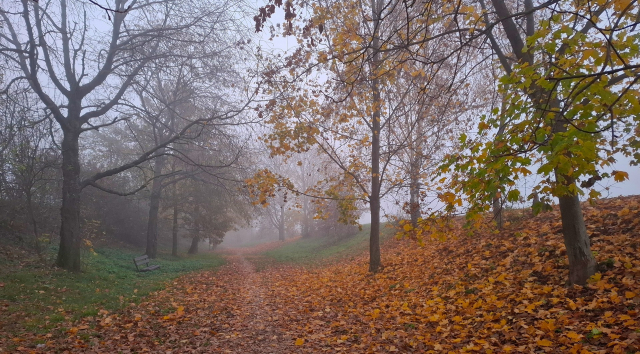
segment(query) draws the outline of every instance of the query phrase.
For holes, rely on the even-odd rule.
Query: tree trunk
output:
[[[493,200],[492,210],[493,212],[493,218],[496,223],[497,229],[500,230],[503,228],[503,209],[502,205],[501,198],[498,197],[494,197]]]
[[[178,203],[177,190],[177,186],[174,185],[173,205],[173,209],[172,232],[172,256],[178,256],[178,214]]]
[[[539,213],[537,211],[541,209],[537,209],[538,205],[540,204],[540,200],[539,196],[537,192],[534,192],[533,195],[533,200],[531,206],[531,208],[533,216],[535,216]]]
[[[572,284],[585,285],[587,281],[596,271],[596,262],[592,254],[590,247],[590,241],[588,236],[578,195],[559,197],[559,202],[561,214],[564,242],[567,250],[567,254],[569,262],[569,282]]]
[[[595,273],[596,263],[591,253],[589,238],[587,234],[578,196],[574,195],[564,195],[559,197],[560,208],[563,228],[563,235],[569,261],[570,274],[569,281],[573,284],[585,284],[588,278]],[[511,46],[512,52],[521,63],[532,64],[533,54],[528,50],[523,50],[525,41],[521,37],[516,24],[504,0],[491,0],[497,15],[501,18],[503,28]],[[546,114],[550,112],[561,112],[561,106],[554,93],[533,83],[527,93],[535,104],[539,104],[541,108],[536,110],[535,114]],[[495,53],[497,53],[507,74],[511,73],[511,67],[501,49],[489,31],[488,35]],[[554,118],[552,129],[554,134],[563,133],[567,131],[566,121],[559,113]],[[566,187],[575,182],[570,176],[556,174],[556,182]],[[527,17],[526,34],[531,35],[535,30],[533,11]],[[524,8],[532,8],[532,3],[527,0]],[[566,151],[566,157],[571,159],[570,152]],[[484,9],[484,2],[480,1]],[[565,53],[556,53],[557,56]],[[592,26],[589,22],[586,26]]]
[[[592,254],[590,247],[590,241],[587,232],[578,194],[567,194],[558,197],[562,224],[564,242],[569,263],[569,280],[570,284],[585,285],[590,276],[596,273],[596,261]],[[554,134],[561,134],[567,132],[567,126],[563,117],[559,115],[555,115],[552,128]],[[556,183],[560,184],[567,187],[575,183],[573,177],[566,175],[561,175],[556,172]],[[560,111],[560,103],[556,97],[549,102],[550,111]],[[565,155],[568,159],[572,158],[571,153],[566,150]]]
[[[421,216],[420,203],[420,173],[423,161],[422,155],[423,151],[423,119],[418,117],[417,119],[415,132],[412,132],[411,136],[408,142],[409,154],[409,177],[410,181],[409,188],[410,197],[409,202],[409,212],[412,226],[414,229],[418,228],[418,221]]]
[[[585,285],[587,281],[596,271],[596,261],[592,254],[590,247],[590,241],[587,232],[579,198],[577,194],[571,195],[563,195],[558,197],[559,201],[563,232],[563,236],[569,262],[569,282],[572,284]],[[553,130],[555,134],[567,132],[567,127],[563,117],[556,115],[554,119]],[[556,182],[568,187],[576,181],[570,176],[556,174]],[[560,104],[557,99],[553,99],[550,103],[551,109],[559,112]],[[572,159],[571,153],[567,151],[565,154],[567,158]]]
[[[303,217],[302,228],[301,233],[303,238],[307,238],[311,236],[310,224],[309,209],[309,203],[307,199],[307,197],[303,197],[303,201],[302,205],[303,209]]]
[[[418,220],[421,216],[420,203],[420,188],[419,175],[418,168],[416,168],[417,162],[413,161],[411,165],[410,182],[410,199],[409,203],[411,223],[414,229],[418,227]]]
[[[280,205],[280,221],[278,225],[279,241],[284,241],[285,239],[285,216],[284,205]]]
[[[380,270],[381,263],[380,240],[379,242],[380,228],[380,206],[379,193],[374,199],[373,195],[370,199],[371,225],[370,234],[370,246],[369,244],[370,258],[369,271],[375,273]]]
[[[373,101],[372,128],[372,145],[371,149],[372,165],[371,194],[369,199],[370,205],[371,220],[370,239],[370,258],[369,271],[375,273],[380,270],[381,262],[380,245],[379,241],[380,231],[380,126],[381,110],[380,112],[381,97],[379,85],[378,70],[380,59],[380,44],[379,35],[380,9],[379,0],[371,0],[372,10],[373,25],[375,29],[372,42],[373,58],[371,68],[373,77],[372,84]]]
[[[188,254],[197,254],[198,252],[198,247],[200,240],[199,231],[196,231],[196,233],[192,240],[191,246],[190,247],[188,251]]]
[[[81,270],[81,262],[80,251],[81,245],[80,222],[80,198],[81,190],[80,181],[79,142],[79,132],[65,130],[61,146],[62,150],[62,172],[63,178],[62,195],[61,218],[60,245],[56,262],[57,266],[67,270],[77,272]]]
[[[163,178],[160,177],[165,164],[165,160],[162,156],[156,158],[154,166],[154,179],[152,183],[148,220],[147,232],[146,255],[150,258],[156,258],[157,254],[158,220],[159,209],[162,191],[162,186]]]
[[[498,230],[502,229],[504,224],[503,219],[503,208],[502,201],[500,197],[496,195],[493,199],[492,203],[493,215]],[[494,140],[494,142],[498,142],[502,137],[507,126],[507,121],[504,112],[506,111],[508,102],[505,96],[503,95],[501,100],[500,117],[500,124]]]
[[[194,237],[193,237],[191,245],[189,249],[188,254],[194,254],[198,253],[198,247],[200,240],[200,209],[198,204],[196,204],[194,208],[194,214],[193,218],[194,222]]]

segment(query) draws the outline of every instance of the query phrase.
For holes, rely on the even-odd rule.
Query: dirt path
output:
[[[88,353],[122,352],[127,353],[147,352],[158,353],[295,353],[300,348],[295,345],[295,339],[278,325],[287,306],[272,295],[265,284],[267,280],[258,273],[242,253],[226,254],[228,263],[218,270],[194,273],[177,279],[164,290],[149,295],[146,302],[128,307],[123,313],[114,314],[104,311],[94,318],[86,320],[69,331],[66,338],[51,339],[46,345],[40,345],[39,352],[57,352]]]
[[[229,284],[229,288],[237,297],[235,302],[238,306],[233,312],[234,317],[229,319],[228,325],[233,333],[238,333],[238,338],[223,338],[227,342],[231,339],[230,347],[237,347],[238,345],[249,353],[281,353],[290,352],[295,339],[278,328],[279,314],[284,306],[268,295],[268,291],[264,286],[265,279],[260,278],[260,273],[256,273],[254,267],[242,254],[229,257],[228,258],[235,274],[232,278],[236,284]]]

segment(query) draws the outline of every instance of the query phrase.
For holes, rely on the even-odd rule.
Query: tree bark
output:
[[[373,101],[372,128],[372,148],[371,152],[372,162],[371,194],[369,198],[371,218],[370,241],[370,258],[369,271],[375,273],[380,270],[381,263],[380,244],[379,242],[380,226],[380,125],[381,113],[380,109],[381,97],[379,85],[380,85],[377,71],[379,66],[380,58],[380,42],[379,37],[380,13],[380,5],[379,0],[371,0],[374,31],[372,42],[373,58],[371,69],[373,77],[372,84]]]
[[[380,270],[381,262],[381,257],[379,237],[380,233],[380,204],[379,195],[375,198],[371,198],[370,201],[371,223],[369,252],[370,250],[370,258],[369,271],[375,273]]]
[[[587,281],[596,271],[596,262],[592,254],[590,247],[590,241],[586,229],[578,195],[565,196],[559,197],[559,202],[561,214],[563,232],[563,236],[569,262],[569,282],[572,284],[585,285]]]
[[[81,189],[80,182],[79,139],[79,132],[68,129],[63,132],[63,140],[61,145],[62,151],[62,173],[63,177],[62,196],[61,219],[60,243],[56,265],[67,270],[77,272],[81,270],[81,262],[80,251],[81,245],[80,222],[80,197]]]
[[[157,254],[158,220],[159,209],[162,191],[162,186],[163,178],[160,177],[165,164],[165,158],[161,156],[156,159],[154,166],[154,178],[152,185],[150,197],[150,201],[148,221],[147,232],[146,255],[150,258],[156,258]]]
[[[279,241],[284,241],[285,239],[285,216],[284,205],[280,205],[280,221],[278,225]]]
[[[590,240],[587,232],[583,214],[581,208],[579,197],[577,194],[559,195],[559,204],[562,223],[563,237],[569,262],[569,280],[570,284],[585,285],[587,281],[596,271],[596,262],[590,248]],[[561,116],[557,115],[554,119],[553,128],[554,134],[563,133],[567,131],[567,127]],[[575,183],[573,177],[566,175],[559,175],[556,171],[556,182],[567,187]],[[558,101],[554,99],[551,104],[553,110],[559,110],[560,105]],[[570,152],[565,152],[566,156],[570,159]]]
[[[200,240],[199,231],[196,231],[196,235],[193,237],[191,245],[188,251],[188,254],[197,254],[198,252],[198,247]]]
[[[193,218],[194,222],[194,237],[193,237],[191,245],[189,249],[188,254],[197,254],[198,252],[198,248],[200,240],[200,209],[198,204],[196,204],[194,208],[194,214]]]
[[[494,197],[492,203],[493,218],[496,223],[497,230],[501,230],[503,227],[503,209],[502,205],[501,198],[497,197]]]
[[[303,201],[302,205],[303,209],[303,217],[302,228],[301,233],[303,238],[307,238],[311,236],[311,229],[309,213],[309,203],[307,197],[303,197]]]
[[[420,187],[418,162],[416,161],[412,161],[410,169],[411,169],[410,176],[410,199],[409,203],[411,223],[414,229],[418,227],[418,221],[421,216],[420,203]]]

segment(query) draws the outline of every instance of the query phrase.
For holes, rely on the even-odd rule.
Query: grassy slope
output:
[[[277,248],[261,253],[261,256],[265,257],[272,263],[288,263],[304,265],[309,265],[321,263],[326,261],[347,258],[361,253],[368,250],[369,244],[369,240],[370,224],[363,225],[362,230],[355,235],[342,240],[336,240],[329,238],[320,238],[300,239]],[[381,234],[381,243],[393,237],[394,231],[383,226]]]
[[[161,268],[152,272],[137,273],[132,259],[140,254],[130,250],[103,248],[85,257],[85,271],[77,274],[25,262],[21,264],[3,264],[4,271],[0,275],[0,333],[11,337],[18,336],[20,332],[45,333],[56,327],[58,323],[98,314],[99,310],[113,311],[133,303],[138,303],[145,295],[163,288],[167,282],[182,274],[195,270],[220,266],[224,261],[221,257],[213,254],[204,254],[191,257],[175,257],[162,255],[151,263],[161,265]]]

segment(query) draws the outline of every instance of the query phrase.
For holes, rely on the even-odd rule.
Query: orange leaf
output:
[[[582,335],[576,333],[576,332],[571,331],[567,333],[566,336],[573,340],[575,342],[581,341]]]
[[[554,344],[550,341],[546,339],[544,339],[537,342],[537,343],[539,346],[548,347],[553,345]]]

